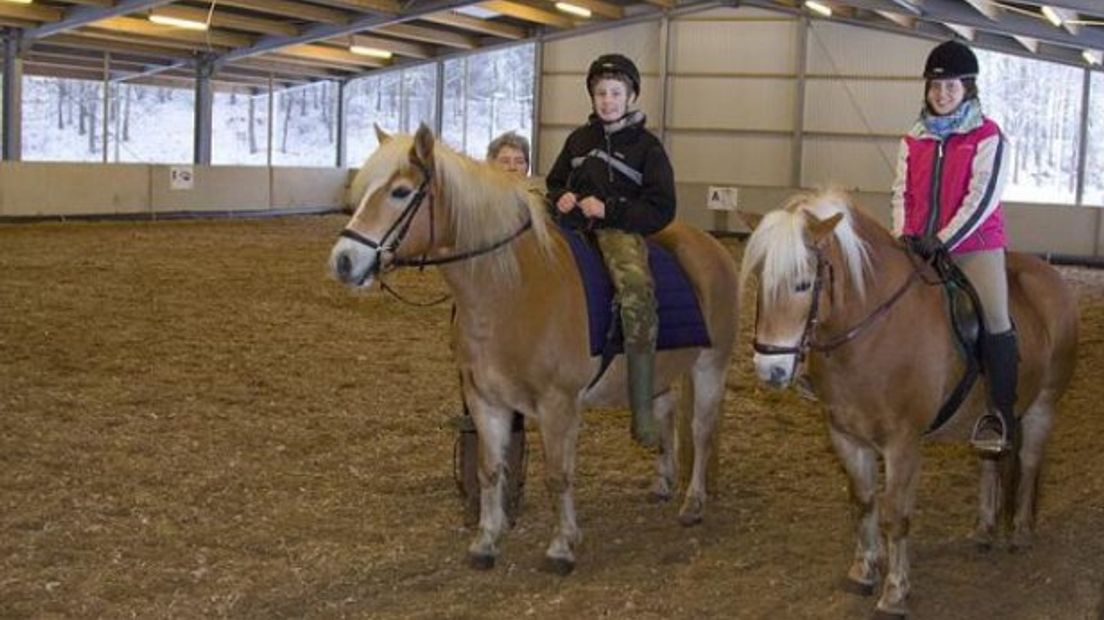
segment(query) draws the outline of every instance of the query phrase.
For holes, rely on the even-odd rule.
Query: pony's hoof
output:
[[[684,512],[678,515],[678,522],[685,527],[690,527],[698,525],[704,521],[701,512]]]
[[[469,553],[469,564],[473,569],[480,570],[489,570],[493,568],[496,560],[495,556],[487,554],[483,554]]]
[[[545,571],[562,577],[569,575],[575,570],[575,562],[571,559],[556,557],[546,557],[543,566]]]
[[[656,504],[661,504],[669,502],[672,498],[671,492],[662,492],[653,490],[648,493],[647,499],[649,503]]]
[[[1012,536],[1011,536],[1009,549],[1011,553],[1029,552],[1033,545],[1033,537],[1030,533],[1018,532],[1014,532]]]
[[[908,616],[907,612],[899,611],[889,611],[878,609],[876,609],[872,616],[872,620],[906,620]]]
[[[840,586],[843,591],[847,593],[864,597],[872,596],[876,591],[876,582],[868,582],[870,583],[856,581],[849,578],[843,578],[841,582]]]

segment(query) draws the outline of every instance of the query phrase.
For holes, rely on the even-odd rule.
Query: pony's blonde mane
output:
[[[860,298],[865,297],[866,275],[870,268],[867,245],[855,230],[856,216],[845,193],[834,190],[827,190],[814,193],[802,193],[790,198],[783,208],[767,214],[755,229],[748,242],[741,268],[741,288],[752,274],[759,274],[764,306],[768,306],[780,299],[783,292],[790,291],[800,282],[810,282],[815,276],[815,260],[806,235],[808,219],[804,213],[810,213],[823,220],[831,217],[838,213],[844,216],[832,231],[841,252],[849,279]]]
[[[521,181],[482,162],[456,152],[438,140],[433,146],[434,178],[433,183],[437,197],[444,200],[443,205],[450,215],[455,239],[454,251],[461,252],[487,247],[514,234],[528,221],[532,221],[532,229],[542,250],[549,252],[551,245],[543,197],[531,191],[527,181]],[[396,134],[378,148],[359,171],[350,187],[349,201],[359,209],[373,193],[396,173],[411,169],[410,154],[414,141],[411,135]],[[492,261],[495,271],[516,276],[517,262],[511,243],[476,260]]]

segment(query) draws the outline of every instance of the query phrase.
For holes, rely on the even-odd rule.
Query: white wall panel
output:
[[[794,114],[794,81],[789,79],[761,78],[720,78],[678,77],[672,79],[669,97],[669,125],[680,128],[710,128],[776,130],[792,130]]]
[[[922,104],[923,80],[845,80],[811,79],[806,82],[805,131],[813,131],[869,134],[904,134],[912,126],[918,115]]]
[[[542,80],[541,103],[541,124],[568,124],[577,126],[583,124],[591,112],[591,104],[585,88],[585,73],[562,75],[545,75]],[[660,83],[659,77],[643,76],[641,87],[642,95],[638,104],[648,117],[650,126],[656,125],[659,120]]]
[[[658,74],[660,68],[659,33],[659,21],[655,20],[618,28],[614,28],[580,36],[554,40],[544,44],[543,71],[552,72],[578,72],[585,73],[591,63],[597,56],[607,53],[621,53],[633,59],[642,73],[651,73]]]
[[[803,146],[803,166],[802,185],[806,187],[835,185],[847,189],[859,189],[869,191],[889,191],[894,179],[896,154],[899,141],[891,139],[824,137],[806,136]]]
[[[807,47],[807,72],[813,75],[920,76],[927,56],[935,42],[837,23],[815,20],[809,29],[809,39]]]
[[[566,128],[553,128],[541,127],[539,135],[539,143],[538,147],[539,151],[538,171],[541,176],[546,176],[563,146],[565,141],[571,130]]]
[[[671,24],[670,41],[673,51],[671,71],[675,73],[746,73],[793,74],[796,70],[796,22],[750,21],[722,21],[718,22],[673,20]]]
[[[787,136],[766,136],[670,132],[668,136],[669,152],[678,182],[716,183],[721,182],[737,184],[766,185],[787,185],[790,172],[791,139]]]

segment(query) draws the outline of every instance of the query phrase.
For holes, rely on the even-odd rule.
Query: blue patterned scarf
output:
[[[961,127],[965,125],[980,112],[978,102],[975,98],[965,101],[955,110],[949,114],[941,116],[933,114],[926,105],[921,114],[921,120],[927,131],[941,139],[945,139]]]

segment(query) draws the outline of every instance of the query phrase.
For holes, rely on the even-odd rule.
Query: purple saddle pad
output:
[[[673,255],[658,244],[648,241],[649,266],[655,283],[659,324],[657,343],[657,350],[712,346],[696,295],[685,273]],[[612,282],[597,248],[579,231],[561,227],[561,231],[569,243],[584,285],[588,314],[590,352],[592,356],[617,354],[624,352],[620,316],[615,316],[614,293]]]

